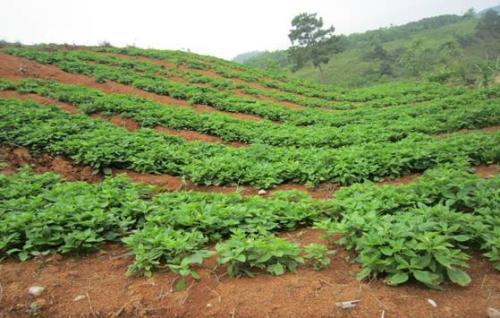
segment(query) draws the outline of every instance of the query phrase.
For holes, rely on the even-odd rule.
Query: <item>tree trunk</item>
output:
[[[318,67],[320,74],[320,81],[323,82],[324,82],[324,75],[323,70],[321,66],[321,64],[319,64]]]

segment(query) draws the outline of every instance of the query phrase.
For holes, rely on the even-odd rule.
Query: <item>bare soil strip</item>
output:
[[[191,72],[199,74],[218,79],[229,80],[236,84],[242,83],[253,88],[274,92],[284,92],[279,90],[267,87],[255,82],[244,81],[240,79],[234,78],[229,79],[222,76],[214,71],[210,70],[193,69],[185,65],[181,65],[177,66],[176,64],[163,60],[140,56],[130,56],[125,54],[105,53],[99,52],[103,54],[116,57],[121,59],[142,61],[152,63],[163,66],[167,69],[177,69]],[[237,90],[232,91],[237,95],[258,100],[270,101],[276,103],[277,103],[294,110],[301,109],[308,109],[305,106],[291,102],[285,101],[270,97],[264,96],[257,96],[249,94],[237,89]],[[181,77],[171,76],[173,77],[167,77],[172,80],[184,83],[188,83],[188,81]],[[323,111],[330,111],[332,110],[321,108],[316,108]],[[298,94],[288,93],[299,97],[305,97]],[[203,86],[199,84],[190,84],[197,86]]]
[[[148,92],[129,86],[110,81],[103,83],[97,83],[94,78],[88,76],[64,72],[55,66],[51,65],[44,65],[24,58],[13,56],[0,52],[0,78],[4,78],[10,80],[18,80],[30,78],[38,78],[48,80],[54,80],[69,84],[78,84],[83,85],[101,90],[107,93],[115,93],[128,94],[146,98],[157,102],[180,107],[190,107],[199,112],[215,112],[225,114],[239,119],[259,121],[263,119],[258,116],[246,114],[220,111],[206,105],[189,105],[186,101],[173,98]]]
[[[464,288],[446,283],[442,291],[431,290],[416,284],[410,283],[400,287],[385,286],[382,279],[365,282],[358,282],[353,276],[361,268],[349,260],[355,256],[338,246],[330,267],[320,272],[300,267],[297,273],[290,273],[277,277],[261,273],[254,278],[229,278],[225,273],[225,268],[215,268],[215,259],[209,259],[198,270],[201,276],[200,282],[189,281],[187,290],[175,293],[172,288],[177,276],[166,270],[158,271],[150,278],[124,275],[133,259],[122,244],[106,244],[101,251],[92,254],[64,256],[58,255],[46,256],[23,262],[8,259],[0,265],[0,282],[3,292],[0,308],[0,317],[32,317],[32,303],[37,302],[37,311],[41,317],[246,317],[402,317],[487,317],[486,308],[500,306],[500,274],[494,270],[490,262],[475,253],[469,263],[471,268],[467,270],[472,279],[470,286]],[[318,243],[327,244],[319,230],[303,229],[294,232],[282,233],[282,237],[301,244]],[[351,300],[361,300],[355,308],[348,310],[339,309],[334,303]],[[41,286],[45,288],[41,296],[35,299],[27,294],[30,286]],[[438,305],[434,308],[427,300],[431,299]]]
[[[31,100],[43,105],[50,106],[56,106],[61,109],[69,113],[74,114],[81,113],[77,107],[70,104],[61,102],[48,98],[35,94],[22,94],[15,91],[0,91],[0,97],[5,98],[12,98],[24,100]]]

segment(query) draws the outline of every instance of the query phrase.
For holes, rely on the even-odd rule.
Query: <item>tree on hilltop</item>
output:
[[[327,64],[333,54],[341,51],[339,37],[334,35],[335,28],[332,26],[323,30],[323,19],[320,17],[318,18],[316,13],[311,14],[307,13],[302,13],[293,18],[292,23],[292,28],[288,35],[292,45],[288,50],[289,58],[292,63],[292,69],[296,71],[310,61],[317,68],[322,72],[321,64]]]

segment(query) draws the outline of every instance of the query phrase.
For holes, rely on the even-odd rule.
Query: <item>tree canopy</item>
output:
[[[292,23],[292,28],[288,36],[292,44],[288,51],[290,59],[292,63],[294,71],[304,66],[307,62],[311,61],[313,65],[321,70],[321,64],[327,64],[332,54],[341,50],[339,43],[339,37],[334,36],[335,29],[332,25],[328,28],[323,28],[323,19],[315,13],[302,13],[293,18]]]
[[[497,11],[493,10],[487,10],[482,17],[479,22],[476,29],[477,35],[482,38],[496,38],[496,39],[500,38],[500,16]]]

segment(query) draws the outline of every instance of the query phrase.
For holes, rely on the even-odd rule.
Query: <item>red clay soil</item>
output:
[[[250,87],[273,92],[283,92],[276,89],[270,88],[255,82],[244,81],[237,78],[233,78],[229,79],[224,77],[212,70],[200,69],[195,69],[191,68],[186,65],[181,65],[177,66],[176,64],[163,60],[141,56],[130,56],[125,54],[105,53],[100,53],[112,56],[114,56],[121,59],[143,61],[163,66],[167,69],[178,69],[207,76],[212,78],[230,80],[235,84],[244,84],[250,86]],[[248,94],[238,89],[233,90],[235,95],[249,98],[269,101],[283,105],[291,109],[305,109],[308,107],[291,102],[265,96],[257,96]],[[186,79],[178,76],[170,76],[169,79],[180,82],[187,83]],[[303,97],[302,95],[298,94],[288,93],[299,97]],[[190,84],[197,86],[205,86],[198,84]],[[318,108],[322,110],[329,111],[328,109]]]
[[[499,130],[500,130],[500,126],[493,126],[489,127],[486,127],[478,129],[463,129],[456,131],[448,133],[436,134],[437,135],[433,135],[438,138],[445,138],[452,134],[459,133],[469,133],[478,131],[491,132],[495,132]]]
[[[213,257],[197,269],[201,276],[200,282],[189,281],[187,290],[175,293],[172,287],[177,279],[176,275],[165,270],[154,273],[151,278],[135,276],[127,277],[125,272],[133,260],[124,246],[117,244],[105,244],[102,250],[93,254],[64,256],[56,255],[40,257],[24,262],[9,259],[0,263],[0,317],[31,317],[34,312],[40,317],[259,317],[415,317],[486,317],[487,307],[500,308],[500,275],[488,261],[475,254],[469,262],[472,281],[468,288],[445,284],[442,291],[430,290],[416,283],[410,283],[400,287],[390,287],[384,284],[382,279],[360,282],[352,278],[360,269],[358,265],[350,261],[353,255],[338,247],[330,267],[318,273],[307,268],[300,268],[297,272],[275,277],[265,274],[259,274],[254,278],[231,278],[226,275],[224,268],[216,268]],[[281,235],[300,244],[317,243],[326,244],[319,230],[305,229]],[[353,309],[339,309],[335,303],[351,300],[361,300]],[[41,295],[35,299],[27,293],[30,286],[41,286],[45,288]],[[430,305],[429,298],[436,303],[437,307]]]
[[[48,105],[46,106],[52,105],[56,106],[65,111],[69,113],[75,114],[80,112],[77,107],[70,104],[56,101],[52,99],[48,98],[35,94],[22,94],[15,91],[0,91],[0,98],[12,98],[24,100],[32,100],[37,102],[43,105]]]
[[[500,166],[495,164],[493,165],[484,165],[478,166],[474,168],[475,172],[475,174],[483,178],[487,178],[492,177],[500,173]]]
[[[53,80],[69,84],[80,84],[101,90],[107,93],[117,93],[128,94],[153,100],[157,102],[175,106],[186,107],[191,107],[199,112],[216,112],[224,114],[240,119],[262,120],[262,118],[257,116],[244,114],[220,111],[205,105],[189,105],[186,101],[173,98],[148,92],[129,86],[110,81],[103,83],[97,83],[94,78],[83,75],[67,73],[52,65],[46,65],[37,63],[28,59],[9,55],[0,52],[0,78],[11,80],[18,80],[30,78],[38,78],[48,80]]]
[[[480,129],[483,131],[490,132],[495,132],[499,130],[500,130],[500,126],[495,126],[491,127],[488,127]],[[471,131],[473,131],[472,129]]]
[[[200,141],[214,143],[222,143],[230,146],[237,147],[247,147],[248,144],[237,142],[229,142],[225,141],[219,137],[205,134],[194,131],[188,130],[177,130],[161,126],[155,126],[155,130],[171,135],[179,136],[188,141]]]
[[[20,167],[28,165],[32,166],[34,171],[41,173],[48,172],[54,172],[60,174],[65,180],[72,181],[82,180],[80,181],[94,182],[102,180],[102,176],[94,175],[92,167],[77,165],[69,160],[61,156],[53,156],[46,154],[42,154],[39,156],[34,156],[27,148],[2,145],[4,146],[0,146],[0,158],[8,165],[4,169],[4,173],[13,174]]]

